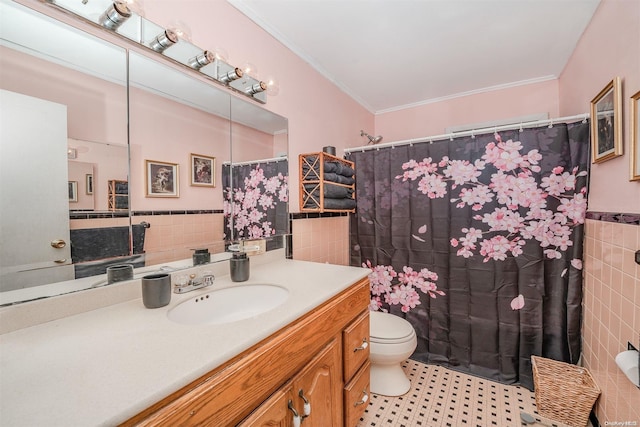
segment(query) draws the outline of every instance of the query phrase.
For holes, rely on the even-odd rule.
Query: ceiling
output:
[[[381,113],[489,90],[554,79],[559,76],[601,0],[270,0],[227,0],[372,113]]]

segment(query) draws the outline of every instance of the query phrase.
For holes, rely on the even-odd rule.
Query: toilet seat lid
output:
[[[391,314],[375,311],[370,311],[370,332],[371,340],[374,341],[396,342],[405,340],[415,334],[413,326],[406,320],[400,317]]]

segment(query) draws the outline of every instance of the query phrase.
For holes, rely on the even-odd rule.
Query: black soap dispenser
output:
[[[232,282],[241,282],[249,280],[250,270],[250,262],[249,258],[246,253],[242,252],[237,252],[232,254],[232,258],[230,260],[230,274]]]

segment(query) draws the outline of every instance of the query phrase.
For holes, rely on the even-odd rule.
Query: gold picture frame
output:
[[[591,122],[592,163],[600,163],[622,155],[623,153],[622,128],[622,110],[621,81],[620,77],[614,77],[598,94],[591,102],[590,114]]]
[[[215,157],[191,153],[190,156],[190,185],[192,186],[215,187]]]
[[[635,181],[640,180],[640,90],[630,97],[630,181]]]
[[[145,160],[145,171],[146,197],[179,197],[179,165],[174,163],[165,162],[150,160]]]

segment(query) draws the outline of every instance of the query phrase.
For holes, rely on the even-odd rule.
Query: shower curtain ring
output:
[[[520,122],[519,132],[521,132],[519,133],[523,132],[523,129],[522,122]]]
[[[553,128],[553,119],[550,119],[550,123],[548,127],[549,128]]]

